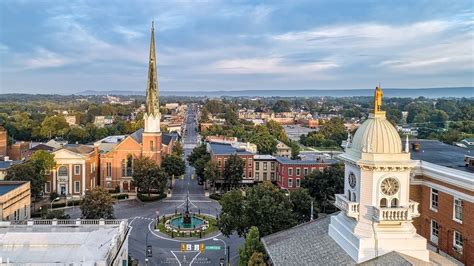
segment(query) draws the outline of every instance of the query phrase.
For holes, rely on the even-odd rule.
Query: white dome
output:
[[[391,123],[387,119],[386,121],[385,112],[380,111],[374,114],[370,114],[368,119],[358,128],[354,136],[353,140],[349,149],[353,152],[362,153],[360,152],[379,154],[397,154],[402,153],[402,148],[401,139],[397,131]]]

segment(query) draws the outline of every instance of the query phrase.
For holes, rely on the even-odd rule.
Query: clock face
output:
[[[400,185],[397,179],[393,178],[390,177],[383,180],[381,184],[381,189],[382,193],[388,196],[391,196],[395,194],[399,191]]]
[[[356,179],[355,175],[352,173],[350,173],[348,179],[349,184],[351,188],[355,188],[357,180]]]

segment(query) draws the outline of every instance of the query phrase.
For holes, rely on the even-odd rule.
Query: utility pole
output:
[[[314,220],[313,219],[313,200],[311,200],[311,210],[310,221]]]

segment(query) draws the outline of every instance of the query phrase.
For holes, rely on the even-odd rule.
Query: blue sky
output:
[[[0,92],[56,93],[65,94],[88,90],[145,90],[151,19],[155,19],[159,82],[160,90],[171,91],[206,90],[291,89],[355,89],[372,88],[381,81],[383,87],[402,88],[460,86],[473,86],[474,56],[473,1],[375,1],[282,1],[103,1],[16,1],[6,0],[0,2]]]

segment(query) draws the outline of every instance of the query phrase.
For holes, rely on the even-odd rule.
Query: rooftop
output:
[[[0,222],[0,258],[7,259],[14,264],[54,264],[58,262],[64,263],[64,265],[79,263],[83,265],[95,265],[96,262],[111,262],[110,251],[115,248],[123,242],[128,231],[128,227],[126,221],[118,220],[102,220],[99,225],[99,220],[58,220],[56,225],[52,225],[52,220],[39,220],[31,221],[31,225],[21,224],[13,224],[9,222]]]
[[[251,155],[254,154],[243,149],[238,149],[233,147],[229,144],[217,143],[208,143],[208,147],[210,147],[211,153],[214,155],[230,155],[234,154],[245,155]]]
[[[321,159],[320,161],[314,160],[294,160],[290,158],[286,157],[276,157],[276,159],[279,163],[284,164],[298,165],[299,164],[320,164],[324,163],[331,164],[336,163],[336,161],[332,159]]]
[[[277,159],[274,156],[270,155],[254,155],[254,160],[272,160]]]
[[[88,154],[94,151],[94,146],[79,144],[67,144],[62,147],[70,151],[81,154]]]
[[[420,149],[418,152],[411,149],[411,159],[416,160],[420,160],[439,165],[467,172],[474,173],[474,170],[465,167],[464,160],[464,155],[472,155],[472,153],[467,149],[451,145],[435,140],[418,140],[414,141],[410,141],[410,143],[420,143]]]
[[[12,184],[4,184],[4,182],[0,182],[0,196],[4,195],[13,190],[21,186],[24,183]]]
[[[7,161],[0,161],[0,170],[5,169],[7,169],[13,165],[23,162],[20,160],[15,160],[17,161],[11,160]]]
[[[328,234],[328,230],[331,215],[324,217],[263,237],[262,240],[266,251],[274,265],[283,265],[287,266],[294,265],[356,265],[356,263]],[[398,252],[393,251],[359,264],[368,266],[383,265],[454,265],[453,261],[443,257],[430,251],[430,263],[428,263]]]

